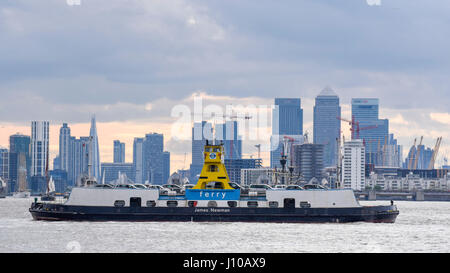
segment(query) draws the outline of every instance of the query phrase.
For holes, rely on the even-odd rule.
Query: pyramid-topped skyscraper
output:
[[[100,164],[100,160],[99,147],[97,130],[96,125],[96,119],[95,115],[93,115],[91,120],[90,137],[91,141],[90,154],[90,162],[92,165],[92,170],[91,175],[97,179],[97,181],[100,181],[101,176],[100,169],[101,168]]]
[[[341,113],[340,100],[338,96],[331,87],[326,86],[315,99],[314,114],[314,144],[324,144],[324,163],[326,167],[336,166],[337,162],[337,141],[340,137],[341,123],[338,117],[341,117]]]

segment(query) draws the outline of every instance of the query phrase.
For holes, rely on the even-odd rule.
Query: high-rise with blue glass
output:
[[[341,128],[341,123],[338,118],[341,114],[340,100],[338,96],[330,87],[327,87],[316,97],[314,109],[314,144],[320,144],[324,145],[324,149],[323,162],[325,167],[336,166],[337,158],[337,140],[339,136]]]
[[[363,139],[366,149],[366,163],[377,165],[383,165],[382,147],[389,141],[389,120],[385,119],[379,119],[379,99],[369,98],[354,98],[352,101],[352,115],[355,121],[359,123],[360,130],[359,135],[359,139]]]
[[[114,159],[113,157],[114,163],[125,163],[125,143],[120,142],[119,140],[115,140],[114,143]]]
[[[43,121],[41,122],[37,121],[32,121],[31,134],[31,177],[35,176],[39,176],[44,177],[46,174],[46,169],[48,162],[47,162],[49,154],[49,121]]]
[[[215,139],[218,141],[223,141],[225,154],[225,159],[242,159],[242,141],[238,133],[238,121],[226,121],[225,123],[220,125],[216,126],[216,134]]]
[[[30,146],[31,140],[30,136],[27,136],[19,134],[14,135],[10,136],[9,163],[10,165],[9,170],[9,174],[8,191],[13,192],[17,191],[19,187],[19,183],[27,183],[30,177],[31,167]],[[20,182],[19,179],[25,180]]]
[[[192,162],[190,166],[190,181],[193,185],[197,183],[197,178],[200,174],[202,170],[204,161],[204,157],[203,153],[205,144],[207,140],[212,142],[214,138],[214,134],[212,124],[203,120],[202,122],[198,122],[194,123],[192,130]]]
[[[280,160],[283,149],[284,136],[296,139],[303,135],[303,110],[301,107],[301,98],[275,98],[275,107],[273,111],[271,146],[271,168],[281,168]]]

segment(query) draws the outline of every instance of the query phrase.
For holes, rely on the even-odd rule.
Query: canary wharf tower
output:
[[[97,179],[97,181],[100,181],[101,174],[100,171],[100,160],[99,147],[97,130],[96,125],[96,119],[95,114],[92,118],[91,122],[90,135],[89,137],[90,141],[89,154],[90,154],[89,159],[90,164],[92,164],[91,175]]]

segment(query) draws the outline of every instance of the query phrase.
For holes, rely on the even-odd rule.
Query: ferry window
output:
[[[156,207],[156,202],[154,201],[147,201],[147,207]]]
[[[211,148],[205,148],[205,152],[211,152]]]
[[[258,202],[256,201],[249,201],[247,204],[248,207],[251,208],[257,208],[258,206]]]
[[[295,208],[295,199],[287,198],[288,199],[284,199],[284,208],[288,208],[291,209]]]
[[[275,201],[271,201],[270,203],[269,201],[269,207],[272,208],[278,208],[279,207],[279,203]]]
[[[167,204],[168,207],[177,207],[178,206],[178,202],[176,201],[168,201]]]
[[[220,148],[214,148],[214,152],[220,152]]]
[[[117,200],[116,202],[115,200],[114,206],[117,207],[125,207],[125,201],[121,200]]]
[[[136,197],[132,197],[131,199],[130,197],[130,207],[140,207],[142,206],[142,202],[141,198]]]
[[[218,166],[216,165],[210,165],[209,168],[209,172],[218,172]]]
[[[217,202],[213,201],[209,201],[211,202],[208,202],[208,207],[217,207]]]
[[[311,204],[308,202],[301,202],[300,205],[301,208],[311,208]]]
[[[234,208],[237,207],[237,202],[235,201],[230,201],[229,200],[228,205],[230,208]]]

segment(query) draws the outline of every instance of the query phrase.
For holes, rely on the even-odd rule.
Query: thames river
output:
[[[395,224],[356,223],[348,224],[273,224],[251,223],[132,223],[110,222],[99,223],[79,222],[43,222],[33,221],[28,209],[34,199],[0,199],[0,252],[29,253],[41,252],[60,253],[80,252],[123,253],[237,253],[356,253],[419,253],[423,252],[450,253],[450,202],[417,202],[401,201],[395,202],[401,212]],[[375,202],[361,202],[362,205],[388,204],[389,200]]]

